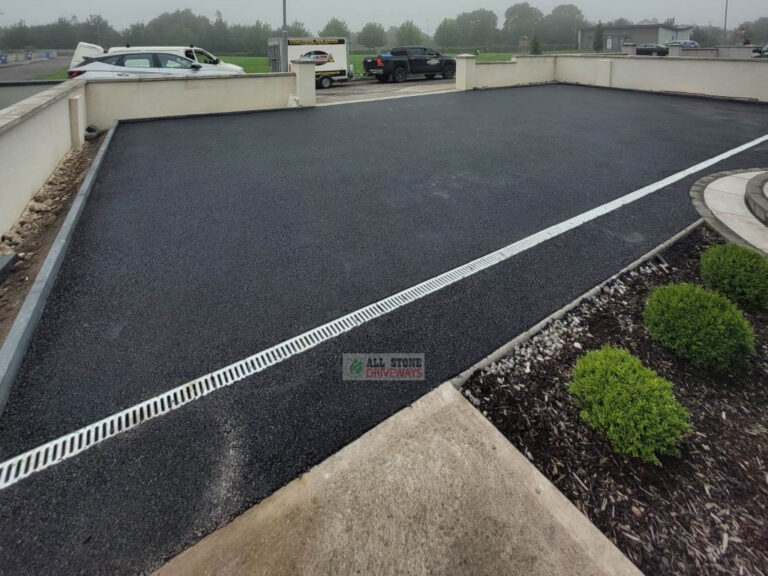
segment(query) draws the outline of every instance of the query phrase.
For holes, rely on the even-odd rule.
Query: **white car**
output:
[[[204,49],[192,46],[183,47],[177,46],[118,46],[105,50],[99,45],[82,42],[78,44],[70,64],[70,77],[76,77],[85,73],[82,66],[86,61],[90,64],[96,61],[104,62],[104,58],[110,56],[120,56],[129,54],[174,55],[190,61],[194,64],[198,64],[199,68],[192,67],[192,70],[202,70],[196,75],[244,74],[243,68],[233,64],[223,62],[218,58]],[[167,67],[177,68],[173,63],[169,64],[164,60],[161,66],[157,66],[158,62],[154,60],[149,68],[166,68],[166,70],[138,71],[138,75],[142,77],[161,75],[180,75],[180,72],[168,72]],[[125,77],[125,71],[117,71],[116,77]],[[88,77],[97,77],[95,73],[88,71]],[[147,68],[146,64],[138,63],[143,68]],[[95,67],[102,72],[106,71],[101,67]],[[121,62],[118,60],[107,60],[107,62]],[[98,77],[109,77],[101,74]],[[74,74],[75,70],[82,74]]]
[[[87,58],[78,65],[68,71],[68,79],[81,78],[85,79],[106,78],[147,78],[170,77],[197,77],[228,76],[242,74],[232,70],[207,67],[185,57],[167,53],[137,52],[130,52],[103,56],[96,58]]]

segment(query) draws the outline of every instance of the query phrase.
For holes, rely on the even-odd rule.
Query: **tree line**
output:
[[[578,29],[591,25],[577,6],[570,4],[558,5],[547,14],[527,2],[513,4],[505,11],[502,23],[492,10],[480,9],[444,19],[436,28],[432,39],[412,20],[405,21],[400,26],[385,28],[380,23],[370,22],[354,33],[341,18],[331,18],[317,34],[321,36],[341,36],[350,38],[354,46],[375,50],[396,45],[433,43],[437,48],[497,51],[516,50],[524,37],[537,46],[546,49],[572,49],[576,47]],[[0,29],[0,47],[7,49],[73,49],[80,40],[106,46],[124,45],[178,45],[195,44],[220,53],[266,55],[267,40],[280,34],[281,30],[261,21],[250,24],[229,24],[218,11],[214,19],[195,14],[189,8],[161,14],[145,23],[135,23],[119,31],[100,15],[92,15],[81,21],[77,17],[61,18],[48,24],[30,26],[22,22]],[[731,42],[746,38],[757,44],[768,42],[768,18],[760,18],[752,22],[742,23],[737,29],[729,31]],[[711,46],[722,42],[723,36],[721,27],[694,27],[692,37],[703,46]],[[305,37],[313,35],[301,21],[295,21],[288,26],[288,36]],[[603,23],[603,27],[632,24],[629,20],[619,19],[612,22]]]

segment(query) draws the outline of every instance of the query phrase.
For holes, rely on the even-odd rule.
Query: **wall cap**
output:
[[[0,134],[10,130],[30,117],[35,115],[63,99],[67,97],[73,92],[81,88],[85,85],[85,81],[80,79],[75,79],[64,82],[60,82],[56,85],[50,88],[5,108],[0,110]]]
[[[664,56],[660,57],[656,56],[631,56],[618,53],[614,54],[610,54],[609,58],[633,59],[638,59],[649,60],[661,62],[670,61],[683,61],[690,62],[699,61],[730,62],[747,63],[761,65],[768,65],[768,59],[764,58],[728,58],[706,57],[700,57],[696,58],[680,56]],[[553,56],[556,58],[593,58],[596,56],[606,58],[605,54],[601,55],[597,54],[558,54]],[[711,50],[709,49],[700,49],[703,50]]]

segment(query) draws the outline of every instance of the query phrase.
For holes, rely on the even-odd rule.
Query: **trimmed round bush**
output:
[[[687,410],[674,398],[672,383],[660,377],[627,351],[609,346],[605,346],[599,350],[590,352],[578,359],[568,391],[581,411],[580,415],[598,434],[609,442],[615,452],[640,458],[645,461],[660,465],[658,456],[664,454],[678,454],[677,444],[690,427]]]
[[[703,281],[712,288],[746,309],[763,308],[768,308],[768,259],[751,249],[743,246],[732,244],[710,246],[701,256],[700,268]]]
[[[724,296],[687,283],[662,286],[655,288],[647,300],[644,315],[645,325],[654,340],[700,368],[711,368],[722,370],[745,363],[755,353],[754,334],[750,325],[736,306]]]

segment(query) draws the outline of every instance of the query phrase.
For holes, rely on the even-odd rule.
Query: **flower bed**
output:
[[[744,311],[754,330],[756,355],[742,368],[724,372],[697,368],[652,341],[643,324],[643,313],[647,296],[654,287],[673,282],[702,283],[699,273],[699,256],[707,246],[723,242],[714,232],[702,227],[670,248],[661,257],[605,287],[600,296],[586,302],[496,364],[476,374],[465,385],[462,393],[646,574],[768,574],[768,311]],[[689,412],[692,429],[679,444],[680,456],[661,456],[661,466],[618,454],[583,421],[567,389],[578,357],[606,345],[625,348],[674,386],[674,394]]]

